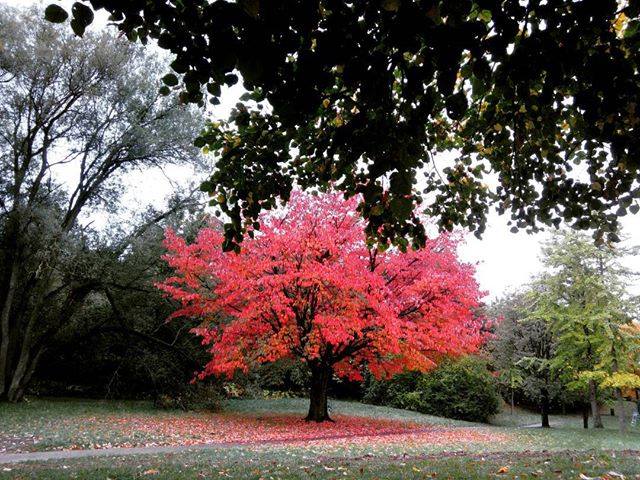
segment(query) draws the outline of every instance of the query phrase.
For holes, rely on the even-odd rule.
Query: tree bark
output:
[[[548,389],[545,387],[541,389],[541,428],[550,428],[549,417],[549,396]]]
[[[511,397],[510,401],[511,415],[515,414],[514,413],[514,389],[512,386],[511,391]]]
[[[310,401],[308,414],[306,418],[307,421],[323,422],[324,421],[332,421],[328,413],[328,404],[327,399],[328,385],[332,372],[330,367],[323,365],[311,366]]]
[[[627,425],[624,404],[624,399],[620,388],[616,388],[615,391],[616,400],[618,413],[619,429],[620,432],[625,433]]]
[[[8,376],[9,362],[9,352],[10,316],[16,289],[17,277],[17,262],[13,261],[11,267],[11,272],[9,276],[8,286],[6,294],[0,314],[0,397],[7,392],[9,380]]]
[[[597,400],[597,390],[596,385],[594,380],[589,380],[589,397],[592,414],[593,420],[593,428],[603,428],[603,425],[601,417]]]
[[[584,429],[588,429],[589,409],[588,405],[584,405],[582,408],[582,412],[583,426]]]

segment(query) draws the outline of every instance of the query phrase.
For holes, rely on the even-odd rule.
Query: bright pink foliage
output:
[[[390,376],[405,369],[427,370],[443,355],[456,355],[476,350],[482,340],[481,321],[474,312],[482,295],[474,278],[474,267],[459,261],[456,254],[458,238],[450,233],[428,241],[424,249],[403,253],[391,248],[383,252],[367,247],[363,220],[356,211],[357,199],[345,200],[336,192],[314,196],[294,191],[287,208],[267,213],[261,218],[261,230],[243,241],[241,253],[222,252],[222,234],[216,228],[204,228],[191,245],[171,230],[166,232],[167,262],[177,273],[157,286],[182,306],[172,315],[200,318],[204,321],[195,331],[210,348],[212,358],[200,375],[231,375],[238,370],[246,371],[253,366],[287,357],[330,365],[338,376],[359,380],[365,364],[376,377]]]

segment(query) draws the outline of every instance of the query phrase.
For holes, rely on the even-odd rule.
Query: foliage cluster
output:
[[[261,211],[289,198],[293,186],[326,186],[334,182],[349,196],[359,194],[368,234],[383,244],[424,244],[427,235],[416,213],[421,207],[446,230],[462,224],[482,233],[490,205],[510,214],[512,228],[533,230],[567,221],[581,229],[595,228],[598,240],[616,240],[617,216],[638,211],[640,126],[640,6],[636,0],[577,0],[573,1],[503,0],[287,0],[275,2],[255,0],[185,0],[170,2],[87,0],[73,4],[70,27],[80,36],[93,19],[93,10],[105,9],[114,25],[132,41],[155,39],[160,47],[175,55],[171,73],[164,77],[163,93],[176,92],[184,102],[218,102],[225,87],[242,81],[247,91],[226,122],[211,122],[196,142],[219,157],[213,177],[202,186],[229,216],[225,248],[234,248]],[[454,166],[434,169],[433,154],[452,149],[460,153]],[[63,23],[70,15],[55,3],[45,12],[50,20]],[[498,181],[494,189],[483,181],[490,170]],[[418,186],[422,170],[427,177],[424,192]]]
[[[413,372],[406,372],[398,375],[389,380],[380,380],[370,379],[365,391],[364,401],[376,404],[408,409],[427,414],[462,420],[485,422],[494,414],[499,411],[501,401],[497,391],[497,383],[493,375],[488,371],[486,361],[478,357],[469,356],[458,360],[445,362],[433,370],[425,373]]]
[[[154,384],[185,382],[193,371],[197,344],[179,326],[163,324],[171,306],[151,286],[164,267],[159,260],[163,226],[186,223],[197,218],[198,200],[190,191],[177,191],[166,199],[166,209],[127,204],[124,192],[130,173],[181,165],[195,168],[202,163],[199,152],[191,143],[202,121],[199,111],[158,95],[158,75],[165,67],[158,59],[110,32],[87,34],[83,40],[41,18],[39,9],[16,9],[2,5],[0,9],[0,243],[0,399],[19,400],[38,376],[40,392],[132,396],[158,391]],[[62,383],[63,390],[53,390]]]
[[[596,245],[587,237],[575,232],[560,232],[553,237],[544,248],[543,261],[546,271],[522,294],[512,296],[494,305],[494,313],[503,319],[490,346],[504,386],[513,394],[516,389],[541,406],[544,425],[549,404],[554,397],[565,403],[581,399],[583,405],[589,404],[595,427],[602,427],[599,410],[602,403],[614,396],[618,404],[620,428],[625,429],[623,389],[635,389],[640,385],[637,367],[640,339],[637,317],[637,299],[627,292],[628,279],[634,274],[624,265],[623,256],[635,253],[635,249]]]
[[[288,208],[274,211],[262,218],[238,254],[224,251],[222,234],[216,228],[203,228],[191,244],[171,230],[167,232],[167,262],[176,273],[157,285],[167,296],[181,305],[172,316],[201,320],[201,325],[194,330],[209,347],[211,357],[200,376],[225,375],[230,379],[238,371],[246,373],[260,365],[291,358],[301,361],[310,372],[311,400],[310,417],[317,399],[322,419],[326,416],[326,391],[332,376],[359,381],[365,368],[377,377],[388,377],[405,369],[428,370],[444,356],[456,356],[477,349],[483,340],[483,321],[476,313],[481,295],[473,275],[474,267],[459,261],[457,254],[458,239],[453,235],[441,235],[430,240],[424,249],[409,252],[376,249],[367,242],[363,219],[356,209],[356,199],[346,200],[336,192],[317,194],[294,192]]]

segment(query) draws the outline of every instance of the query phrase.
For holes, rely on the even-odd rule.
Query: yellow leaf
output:
[[[617,33],[621,33],[625,26],[628,21],[628,17],[626,16],[624,12],[621,12],[616,19],[613,24],[614,28]]]

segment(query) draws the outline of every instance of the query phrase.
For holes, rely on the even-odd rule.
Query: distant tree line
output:
[[[634,254],[635,250],[608,245],[596,246],[590,238],[576,232],[563,232],[555,235],[542,251],[545,270],[526,290],[506,297],[493,305],[489,312],[499,320],[496,332],[488,347],[492,354],[503,389],[512,406],[516,397],[540,407],[542,427],[549,427],[548,415],[552,406],[581,408],[584,415],[584,427],[588,426],[589,411],[594,428],[602,428],[601,407],[615,399],[620,431],[625,429],[629,419],[625,417],[625,397],[637,398],[634,390],[640,388],[638,357],[640,346],[640,328],[638,324],[638,299],[628,293],[628,284],[634,274],[623,263],[625,255]]]

